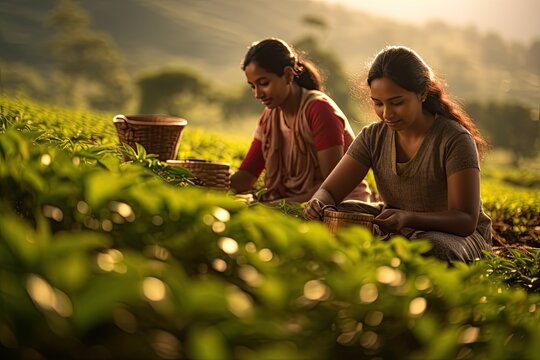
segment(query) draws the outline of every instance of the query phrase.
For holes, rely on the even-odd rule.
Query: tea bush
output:
[[[248,206],[241,198],[162,180],[151,157],[123,164],[111,140],[82,130],[78,138],[60,126],[65,135],[54,138],[43,117],[44,131],[36,130],[37,114],[25,117],[3,107],[0,141],[0,351],[3,358],[47,357],[60,358],[327,359],[332,358],[489,359],[534,359],[540,351],[540,299],[535,272],[524,271],[530,267],[538,269],[538,251],[521,257],[524,267],[493,257],[470,265],[456,264],[452,267],[421,255],[429,245],[423,241],[411,242],[397,236],[383,243],[361,228],[349,228],[333,237],[322,224],[296,218],[300,206],[279,204],[274,208],[258,204]],[[110,120],[96,116],[96,128],[106,129]]]

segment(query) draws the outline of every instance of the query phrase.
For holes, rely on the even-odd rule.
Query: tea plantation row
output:
[[[452,267],[421,255],[428,245],[423,242],[412,243],[398,237],[383,243],[360,228],[348,229],[335,238],[320,224],[296,218],[299,207],[284,204],[275,208],[257,204],[248,206],[242,199],[220,193],[208,192],[190,185],[186,172],[171,170],[144,154],[132,155],[133,163],[122,163],[110,116],[57,109],[26,101],[1,98],[0,131],[0,357],[108,359],[118,358],[263,359],[399,358],[420,359],[536,359],[540,351],[540,298],[538,281],[539,252],[532,248],[525,252],[511,253],[511,261],[494,255],[470,265],[456,264]],[[237,165],[247,144],[224,141],[219,135],[185,130],[180,152]],[[527,230],[539,208],[537,191],[533,202],[524,202],[508,188],[504,199],[485,203],[504,216],[518,212],[511,204],[515,199]]]

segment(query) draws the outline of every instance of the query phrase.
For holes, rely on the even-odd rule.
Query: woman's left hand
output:
[[[401,229],[407,226],[408,219],[410,212],[402,210],[394,209],[384,209],[378,216],[374,218],[373,223],[378,225],[383,231],[388,232],[395,233],[399,233]]]
[[[312,198],[305,206],[303,212],[303,216],[305,220],[322,220],[323,213],[323,209],[325,205],[325,204],[321,202],[318,198]]]

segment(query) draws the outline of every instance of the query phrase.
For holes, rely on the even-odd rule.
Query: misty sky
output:
[[[364,10],[379,16],[383,16],[409,23],[422,23],[428,20],[437,19],[442,20],[451,25],[463,26],[474,25],[481,31],[497,32],[506,39],[528,42],[534,39],[540,39],[540,0],[318,0],[333,3],[344,4]]]

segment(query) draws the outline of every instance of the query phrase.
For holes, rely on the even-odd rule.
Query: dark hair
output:
[[[241,67],[243,71],[250,63],[255,62],[267,71],[275,74],[279,76],[283,76],[285,67],[290,66],[293,70],[295,76],[294,80],[300,86],[309,90],[316,90],[323,91],[323,87],[320,74],[314,64],[307,60],[301,59],[294,49],[283,40],[275,38],[269,38],[258,42],[254,42],[249,48],[242,62]]]
[[[475,141],[477,149],[482,158],[487,147],[487,143],[480,134],[473,121],[458,102],[452,99],[445,89],[440,80],[436,79],[432,70],[418,54],[412,49],[402,46],[388,46],[377,55],[372,63],[368,73],[367,82],[369,87],[373,80],[384,77],[389,79],[404,89],[420,95],[425,95],[425,102],[423,102],[423,108],[433,114],[439,114],[447,118],[457,121],[469,131],[473,137]]]

